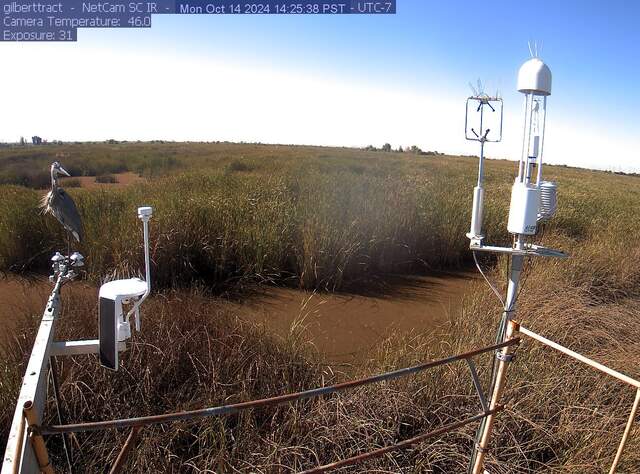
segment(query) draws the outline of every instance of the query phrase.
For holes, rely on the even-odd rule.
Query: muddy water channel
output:
[[[246,320],[261,326],[268,333],[285,339],[295,326],[304,340],[312,344],[326,363],[358,364],[369,356],[392,334],[429,333],[436,335],[444,331],[443,327],[450,317],[459,311],[465,294],[477,277],[473,271],[435,274],[430,276],[402,276],[385,279],[381,284],[359,293],[317,293],[287,288],[263,287],[240,301],[230,302],[212,297],[212,304],[230,305],[234,313]],[[6,277],[0,279],[0,319],[5,329],[3,336],[7,336],[17,324],[12,315],[25,312],[24,305],[28,305],[27,313],[39,320],[52,285],[44,278],[30,278]],[[89,298],[97,297],[97,287],[83,282],[73,282],[74,287]]]
[[[474,272],[460,272],[426,276],[398,277],[386,282],[385,287],[362,294],[312,293],[292,289],[270,288],[261,295],[255,296],[242,304],[241,313],[243,317],[254,321],[280,336],[285,337],[294,325],[301,325],[304,337],[312,343],[327,363],[356,363],[368,357],[386,339],[392,334],[402,334],[431,332],[435,335],[440,331],[451,316],[460,310],[465,292],[477,278]]]

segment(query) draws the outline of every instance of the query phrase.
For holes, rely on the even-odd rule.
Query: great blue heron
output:
[[[77,241],[81,242],[83,238],[83,228],[82,221],[74,201],[58,184],[58,175],[71,176],[61,165],[57,160],[51,164],[51,190],[46,194],[42,200],[42,207],[46,213],[52,214]]]

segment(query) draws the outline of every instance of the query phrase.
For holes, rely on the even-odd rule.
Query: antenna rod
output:
[[[147,285],[147,295],[150,291],[151,287],[150,264],[149,236],[149,218],[143,220],[144,249],[145,257],[145,277]]]
[[[143,224],[144,247],[145,263],[146,292],[137,300],[127,314],[125,319],[128,320],[132,314],[136,313],[136,328],[138,331],[140,326],[138,309],[151,292],[150,258],[149,243],[149,221],[153,213],[152,207],[138,207],[138,217],[142,220]]]

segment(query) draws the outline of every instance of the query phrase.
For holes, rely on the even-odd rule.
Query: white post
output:
[[[142,220],[143,224],[144,247],[145,265],[146,292],[136,301],[131,309],[127,314],[125,319],[129,320],[130,316],[135,313],[135,327],[138,332],[140,329],[139,307],[151,292],[150,258],[149,241],[149,221],[153,213],[152,207],[138,207],[138,217]]]
[[[147,291],[141,299],[142,302],[150,292],[151,288],[150,263],[149,236],[149,221],[152,215],[153,211],[151,207],[139,207],[138,210],[138,217],[142,220],[143,224],[144,245],[145,265],[145,275],[147,286]]]

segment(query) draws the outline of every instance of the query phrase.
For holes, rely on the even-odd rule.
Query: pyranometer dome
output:
[[[517,87],[520,92],[547,96],[551,94],[552,76],[550,69],[541,59],[534,57],[525,62],[520,68],[518,74]]]

